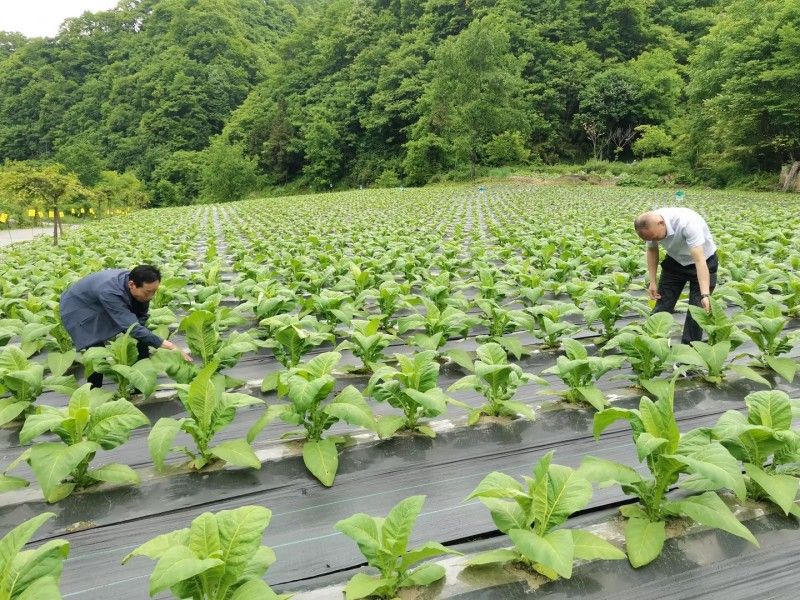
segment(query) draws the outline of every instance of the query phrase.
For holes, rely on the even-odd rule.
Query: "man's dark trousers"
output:
[[[87,378],[87,382],[91,384],[91,388],[98,388],[102,387],[103,381],[103,373],[95,372]],[[143,341],[137,341],[137,348],[139,356],[139,360],[150,357],[150,349],[148,344]],[[101,347],[104,344],[97,344]]]
[[[687,266],[682,265],[668,255],[661,263],[662,270],[658,285],[658,291],[661,296],[651,313],[666,312],[672,313],[677,302],[687,282],[690,284],[689,298],[690,305],[701,306],[701,294],[697,277],[696,266],[692,264]],[[681,341],[685,344],[702,339],[703,331],[687,310],[686,318]],[[718,259],[716,253],[706,260],[710,276],[710,292],[715,289],[717,279]]]

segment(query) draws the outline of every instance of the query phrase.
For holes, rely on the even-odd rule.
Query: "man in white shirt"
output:
[[[639,237],[648,242],[646,251],[649,279],[648,293],[651,299],[657,300],[653,312],[672,312],[687,282],[690,286],[689,302],[710,312],[710,295],[716,285],[718,263],[715,244],[705,220],[690,208],[669,207],[643,213],[636,218],[634,226]],[[702,329],[687,312],[682,338],[684,344],[702,339]],[[661,263],[662,269],[661,279],[657,278],[659,255],[659,243],[664,246],[667,256]]]

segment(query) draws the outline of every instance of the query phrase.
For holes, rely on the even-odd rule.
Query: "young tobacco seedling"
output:
[[[383,352],[396,337],[392,335],[379,331],[381,323],[380,317],[374,317],[368,321],[357,320],[353,322],[354,330],[349,339],[340,343],[336,350],[350,349],[354,355],[361,359],[363,366],[359,371],[363,373],[373,373],[377,366],[385,361],[386,357]]]
[[[768,500],[778,505],[786,513],[800,517],[800,510],[795,503],[800,483],[800,433],[792,429],[792,403],[786,394],[780,391],[759,391],[746,395],[745,400],[748,410],[747,417],[738,411],[731,410],[724,413],[713,428],[703,430],[711,439],[719,441],[744,466],[747,497],[754,500]]]
[[[553,454],[551,450],[533,468],[533,477],[526,477],[523,484],[502,472],[491,472],[466,499],[478,498],[488,508],[499,531],[509,536],[514,544],[513,549],[500,549],[479,554],[467,564],[473,566],[518,561],[551,579],[571,577],[574,559],[625,559],[625,554],[606,540],[586,530],[559,528],[573,513],[587,506],[592,496],[592,484],[571,468],[551,463]]]
[[[329,402],[325,402],[334,389],[336,381],[331,375],[342,356],[337,351],[318,355],[307,363],[265,379],[262,389],[277,389],[279,395],[287,395],[292,404],[270,406],[248,431],[247,441],[251,443],[265,426],[277,417],[290,424],[301,425],[304,429],[301,434],[305,439],[303,446],[303,457],[306,467],[323,485],[332,486],[338,469],[338,449],[336,444],[347,441],[340,436],[322,437],[339,420],[374,431],[377,427],[374,415],[360,392],[354,386],[348,386]]]
[[[403,411],[404,416],[390,416],[381,418],[377,423],[377,431],[382,438],[391,436],[400,429],[415,431],[434,438],[436,433],[428,426],[420,423],[421,418],[438,416],[446,412],[448,402],[469,409],[468,405],[449,398],[437,385],[440,364],[435,360],[436,351],[423,351],[411,357],[400,354],[394,354],[399,370],[387,365],[378,369],[370,380],[365,393],[380,402],[386,402],[390,405]]]
[[[299,319],[296,315],[282,314],[261,321],[260,325],[266,330],[268,338],[264,345],[272,349],[277,360],[286,368],[291,368],[298,365],[303,356],[312,349],[326,342],[334,342],[334,337],[329,331],[329,327],[309,314]]]
[[[441,309],[432,301],[427,298],[421,299],[426,309],[426,315],[416,314],[398,318],[398,330],[400,334],[416,328],[424,328],[425,334],[419,333],[413,336],[411,343],[427,350],[437,350],[445,344],[450,337],[457,336],[465,337],[471,328],[479,324],[480,319],[451,306]]]
[[[773,371],[791,383],[799,365],[795,359],[779,356],[791,351],[798,339],[798,334],[794,332],[788,335],[781,335],[789,320],[782,313],[780,306],[775,303],[768,303],[760,314],[740,315],[738,322],[742,327],[745,334],[755,343],[761,354],[756,357],[756,366]]]
[[[16,346],[5,346],[0,353],[0,393],[10,393],[8,397],[0,398],[0,426],[13,421],[22,415],[30,415],[35,409],[34,403],[39,396],[46,389],[69,395],[75,390],[76,384],[74,376],[63,374],[74,359],[74,352],[63,355],[54,354],[48,363],[52,375],[45,377],[44,368],[41,364],[29,361],[21,349]]]
[[[140,410],[124,399],[112,400],[113,394],[99,389],[91,389],[90,384],[84,384],[73,393],[66,408],[39,406],[36,413],[29,416],[20,432],[20,443],[27,444],[43,433],[50,431],[56,434],[62,442],[41,442],[26,450],[7,470],[11,469],[24,460],[28,462],[41,487],[46,501],[52,503],[60,501],[74,491],[102,482],[121,484],[137,484],[140,478],[128,465],[110,464],[94,469],[88,467],[100,449],[111,450],[125,443],[133,429],[151,424],[149,420]]]
[[[181,452],[190,458],[189,467],[198,470],[217,460],[237,466],[259,469],[262,464],[253,451],[249,441],[238,439],[225,441],[213,447],[209,447],[215,435],[233,421],[237,409],[248,406],[263,404],[261,400],[245,394],[225,392],[224,377],[216,373],[218,364],[212,362],[201,369],[189,385],[176,384],[179,398],[189,416],[177,419],[166,417],[157,420],[148,437],[148,445],[157,470],[165,470],[165,458],[170,451]],[[196,449],[192,451],[186,446],[172,447],[179,430],[189,434],[195,442]]]
[[[744,378],[771,387],[768,381],[751,368],[745,365],[731,364],[726,361],[731,351],[731,341],[727,340],[712,345],[704,342],[695,341],[688,346],[682,344],[674,347],[671,360],[679,364],[689,365],[700,369],[703,373],[703,379],[715,385],[721,384],[725,379],[726,371],[732,371]]]
[[[632,366],[637,382],[653,379],[662,374],[672,362],[673,354],[669,337],[671,332],[675,327],[675,322],[672,314],[663,312],[650,315],[643,325],[629,325],[623,328],[620,333],[610,340],[603,348],[604,353],[618,348]]]
[[[628,519],[625,528],[626,549],[631,565],[640,568],[660,555],[666,536],[665,528],[667,519],[674,516],[686,517],[709,527],[721,529],[758,545],[751,532],[739,522],[722,500],[713,490],[678,500],[667,500],[666,492],[678,482],[681,473],[688,473],[703,479],[706,489],[731,489],[740,501],[746,497],[745,484],[738,462],[720,443],[710,441],[703,433],[691,432],[682,437],[674,415],[674,387],[678,372],[670,382],[655,380],[645,383],[645,387],[657,398],[655,402],[643,396],[638,410],[612,407],[596,413],[594,419],[594,434],[596,438],[611,424],[618,420],[628,420],[632,429],[635,447],[640,461],[646,461],[651,477],[643,476],[629,466],[589,456],[583,460],[579,473],[591,481],[603,484],[618,483],[625,494],[637,497],[639,503],[621,507],[620,512]],[[690,477],[688,487],[695,490]]]
[[[193,355],[200,358],[204,366],[213,363],[220,369],[234,367],[244,353],[257,350],[258,346],[248,334],[235,332],[224,338],[220,335],[220,321],[217,315],[208,311],[196,310],[183,319],[180,323],[178,330],[185,333],[187,343]],[[195,368],[195,373],[199,369]]]
[[[135,549],[122,560],[123,565],[136,556],[143,556],[158,561],[149,579],[149,596],[154,596],[168,589],[176,599],[209,600],[284,600],[290,596],[276,594],[261,578],[275,561],[275,554],[271,548],[261,545],[264,532],[271,518],[271,510],[260,506],[245,506],[234,510],[225,510],[215,513],[206,512],[194,519],[189,527],[158,536]]]
[[[4,600],[61,600],[62,596],[59,589],[59,581],[63,568],[63,560],[67,558],[69,551],[69,542],[59,539],[51,540],[32,550],[22,550],[42,523],[57,515],[47,512],[25,521],[7,533],[0,541],[0,598]]]
[[[489,330],[488,336],[479,336],[479,341],[495,342],[504,348],[518,359],[523,355],[524,349],[519,338],[509,335],[520,329],[530,330],[534,327],[535,321],[529,314],[521,310],[510,310],[498,305],[494,300],[484,299],[479,299],[474,302],[481,310]]]
[[[517,365],[508,363],[505,350],[497,343],[488,343],[477,347],[477,359],[469,370],[473,373],[460,379],[448,388],[448,392],[464,389],[474,389],[483,395],[488,402],[479,408],[470,411],[468,421],[470,425],[476,424],[481,415],[515,417],[519,415],[532,420],[536,417],[534,411],[526,404],[513,400],[519,387],[529,383],[547,384],[545,380],[539,377],[525,372]]]
[[[738,326],[741,319],[741,315],[732,318],[727,315],[724,304],[712,297],[711,302],[711,314],[707,313],[702,307],[689,306],[688,310],[696,322],[708,336],[707,343],[712,346],[722,342],[729,342],[732,351],[748,339]]]
[[[108,376],[118,383],[117,395],[121,398],[131,400],[133,394],[138,390],[146,398],[153,394],[156,387],[157,371],[150,359],[139,360],[136,340],[130,334],[130,329],[105,346],[101,347],[92,347],[85,350],[80,360],[84,366],[85,374],[87,378],[95,372]]]
[[[417,568],[412,567],[419,561],[446,554],[462,555],[436,542],[428,542],[416,548],[408,549],[409,537],[425,500],[425,496],[413,496],[403,500],[394,506],[385,518],[373,517],[361,512],[336,523],[335,529],[354,540],[370,566],[379,570],[380,574],[376,576],[359,573],[351,578],[345,589],[345,600],[356,600],[369,597],[394,599],[402,588],[428,585],[445,577],[444,567],[434,564],[427,564]]]
[[[597,330],[603,340],[608,340],[614,337],[618,331],[616,325],[617,321],[629,311],[633,311],[643,316],[649,313],[648,307],[629,294],[606,289],[593,291],[590,295],[590,304],[583,310],[584,318],[590,329],[594,329],[593,324],[598,321],[602,324],[602,330]]]
[[[579,341],[565,338],[562,342],[566,355],[558,357],[555,365],[543,371],[542,374],[554,374],[568,386],[568,390],[561,392],[554,392],[564,397],[567,402],[586,402],[598,410],[602,410],[607,402],[601,390],[595,385],[595,381],[607,372],[619,368],[624,360],[623,356],[589,357],[586,349]]]
[[[555,303],[538,305],[527,309],[533,318],[535,324],[529,330],[535,337],[539,338],[543,349],[559,348],[563,337],[571,335],[578,331],[578,326],[563,320],[564,316],[580,312],[575,306],[566,303],[556,302]]]

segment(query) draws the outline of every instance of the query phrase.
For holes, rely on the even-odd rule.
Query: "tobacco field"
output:
[[[644,244],[632,229],[637,213],[673,203],[671,192],[628,188],[534,186],[521,183],[345,192],[140,211],[68,231],[58,248],[45,238],[0,249],[0,600],[44,598],[240,600],[274,598],[454,598],[589,597],[699,597],[708,589],[730,598],[751,597],[754,573],[775,572],[757,583],[761,597],[788,597],[797,583],[800,456],[798,354],[800,307],[800,202],[786,195],[690,191],[684,203],[706,217],[717,244],[720,266],[710,315],[681,301],[674,314],[649,314]],[[146,263],[162,269],[162,284],[150,307],[149,328],[192,351],[193,364],[164,349],[138,361],[135,340],[123,333],[104,347],[76,353],[57,313],[60,294],[73,282],[91,272]],[[679,332],[688,309],[705,330],[705,342],[681,345]],[[84,375],[103,372],[105,387],[90,391]]]

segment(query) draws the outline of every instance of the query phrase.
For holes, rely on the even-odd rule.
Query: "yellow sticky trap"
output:
[[[28,209],[27,212],[27,216],[30,217],[35,217],[36,215],[36,210],[34,209]]]
[[[53,218],[55,217],[55,213],[54,210],[49,210],[48,213],[48,217],[52,219]]]
[[[8,214],[4,213],[0,213],[0,223],[6,224],[8,218]]]
[[[43,219],[44,215],[43,211],[38,211],[38,217]]]
[[[64,213],[63,211],[59,211],[59,217],[62,218],[64,217]]]

